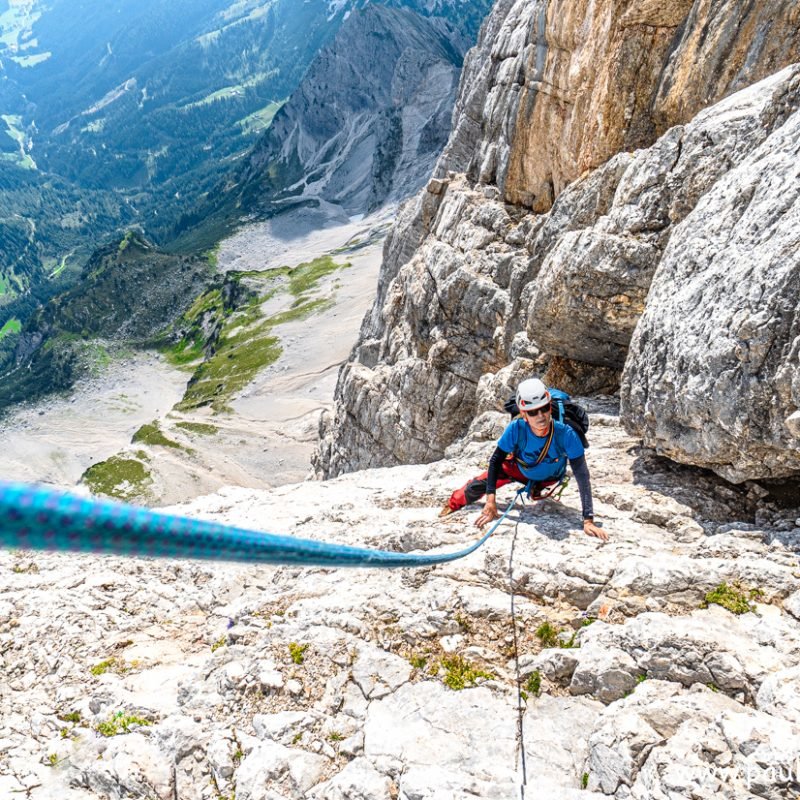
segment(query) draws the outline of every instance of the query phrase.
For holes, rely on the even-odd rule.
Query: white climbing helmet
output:
[[[543,382],[535,378],[523,380],[517,388],[516,397],[517,405],[520,411],[529,411],[540,408],[550,404],[551,400],[550,394]]]

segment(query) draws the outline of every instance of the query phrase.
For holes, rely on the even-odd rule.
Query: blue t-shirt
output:
[[[582,457],[585,451],[579,437],[569,425],[554,420],[554,435],[547,453],[541,463],[535,466],[538,457],[547,440],[547,436],[539,437],[534,434],[525,420],[521,418],[513,421],[507,426],[497,444],[500,449],[513,455],[522,473],[530,479],[545,480],[562,475],[566,468],[567,458],[573,460]]]

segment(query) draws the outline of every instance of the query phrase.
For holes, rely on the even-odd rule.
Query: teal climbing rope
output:
[[[161,513],[125,504],[92,499],[39,486],[0,482],[0,547],[26,550],[93,553],[125,556],[241,562],[248,563],[392,568],[427,566],[457,560],[475,551],[489,539],[516,503],[516,498],[485,535],[473,545],[453,553],[413,554],[368,549],[240,529],[213,522]],[[522,487],[516,497],[528,488]]]

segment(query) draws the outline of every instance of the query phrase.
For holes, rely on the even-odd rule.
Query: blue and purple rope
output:
[[[88,498],[39,486],[0,482],[0,547],[25,550],[92,553],[122,556],[242,562],[246,563],[375,567],[415,567],[443,563],[461,558],[477,550],[492,534],[515,504],[511,503],[505,513],[479,541],[469,547],[454,553],[419,555],[361,548],[240,529],[208,521],[160,513],[125,504]]]

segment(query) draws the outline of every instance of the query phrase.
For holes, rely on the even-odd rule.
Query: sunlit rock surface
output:
[[[0,560],[0,796],[69,800],[146,797],[152,800],[284,799],[507,798],[519,795],[521,779],[511,593],[514,586],[528,793],[564,800],[690,796],[741,799],[749,785],[762,787],[754,796],[789,797],[786,775],[800,746],[798,563],[800,509],[780,510],[708,472],[675,465],[640,448],[621,426],[614,402],[593,402],[590,458],[597,516],[611,536],[605,547],[581,533],[579,497],[573,485],[562,500],[512,511],[507,521],[476,554],[442,567],[393,571],[279,568],[2,552]],[[429,465],[380,469],[262,491],[232,487],[177,510],[246,527],[400,551],[454,551],[475,540],[475,506],[441,521],[436,513],[450,492],[478,469],[490,444],[464,445],[454,458]],[[735,588],[740,616],[705,599],[722,583]],[[562,647],[547,639],[546,622]]]

